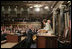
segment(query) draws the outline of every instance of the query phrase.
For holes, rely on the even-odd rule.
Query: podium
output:
[[[37,48],[57,48],[58,47],[58,43],[57,38],[56,36],[49,36],[45,35],[47,36],[43,35],[39,35],[41,36],[37,35]]]

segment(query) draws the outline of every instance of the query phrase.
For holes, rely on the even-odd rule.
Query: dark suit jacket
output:
[[[28,39],[27,37],[28,42],[32,42],[32,39],[33,33],[31,29],[30,28],[27,34]]]

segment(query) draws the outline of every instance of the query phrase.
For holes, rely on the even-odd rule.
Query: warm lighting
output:
[[[34,7],[42,7],[42,5],[34,5]]]
[[[41,9],[37,7],[36,9],[35,7],[35,11],[39,12],[40,10]]]
[[[49,7],[47,6],[45,6],[44,9],[49,9]]]
[[[34,7],[39,7],[39,5],[34,5]]]
[[[68,1],[69,4],[71,1]]]
[[[29,8],[34,8],[32,6]]]

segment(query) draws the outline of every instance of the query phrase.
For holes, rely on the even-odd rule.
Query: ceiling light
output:
[[[45,6],[44,9],[49,9],[49,7],[47,6]]]
[[[34,7],[42,7],[42,5],[34,5]]]
[[[68,1],[69,4],[71,1]]]
[[[35,7],[35,11],[39,12],[40,10],[41,9],[37,7],[36,9]]]
[[[34,5],[34,7],[38,7],[40,5]]]
[[[32,6],[29,8],[34,8]]]

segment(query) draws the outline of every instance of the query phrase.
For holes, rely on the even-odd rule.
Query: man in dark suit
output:
[[[30,26],[28,31],[27,34],[27,39],[26,44],[27,42],[26,46],[27,44],[27,48],[30,48],[31,44],[33,40],[32,37],[33,37],[33,33],[31,29],[31,26]]]

